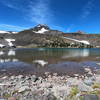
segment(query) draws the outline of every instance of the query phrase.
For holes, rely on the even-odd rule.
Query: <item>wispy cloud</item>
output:
[[[1,0],[0,3],[9,8],[15,9],[18,10],[20,8],[17,6],[17,2],[13,0]]]
[[[58,29],[60,31],[65,31],[64,27],[57,25],[51,25],[51,27],[52,29],[57,30]]]
[[[29,12],[29,16],[32,22],[35,22],[37,24],[47,24],[51,22],[52,21],[52,17],[53,15],[51,11],[49,5],[50,7],[50,0],[38,0],[34,2],[30,2],[29,8],[30,8]]]
[[[26,29],[26,27],[17,26],[5,24],[0,24],[0,29],[3,29],[9,31],[20,31]]]
[[[50,0],[21,0],[23,1],[19,0],[1,0],[0,3],[1,3],[7,7],[11,8],[12,9],[19,10],[21,12],[25,12],[23,13],[24,15],[24,19],[30,20],[30,21],[35,23],[36,24],[50,24],[51,23],[53,19],[53,15],[50,8]]]
[[[66,33],[67,32],[71,32],[71,31],[75,25],[73,24],[71,24],[67,29]]]
[[[82,19],[87,18],[91,13],[94,5],[94,1],[96,0],[88,0],[87,4],[83,7],[81,17]]]

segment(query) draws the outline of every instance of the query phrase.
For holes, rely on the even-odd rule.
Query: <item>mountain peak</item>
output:
[[[32,32],[44,34],[46,32],[50,30],[50,29],[47,25],[43,24],[40,24],[38,25],[31,29],[34,31]]]
[[[39,30],[43,28],[47,30],[51,30],[50,29],[46,24],[39,24],[33,28],[35,29],[39,29]]]

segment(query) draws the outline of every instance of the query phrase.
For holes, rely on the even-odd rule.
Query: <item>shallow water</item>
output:
[[[22,48],[20,49],[16,49],[4,50],[0,50],[0,73],[1,75],[10,74],[8,75],[17,74],[42,74],[47,71],[52,72],[56,72],[60,74],[72,74],[79,73],[83,74],[84,72],[84,66],[90,66],[88,67],[99,69],[100,67],[100,66],[95,63],[100,63],[100,49],[78,49],[56,48],[42,48],[28,49]],[[41,60],[48,63],[46,65],[42,66],[34,62],[38,60]]]

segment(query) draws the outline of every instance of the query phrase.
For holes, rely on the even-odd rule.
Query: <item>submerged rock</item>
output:
[[[98,96],[94,95],[86,95],[85,97],[84,95],[84,100],[99,100]]]
[[[38,64],[42,66],[43,67],[49,63],[43,60],[36,60],[34,61],[33,62]]]
[[[84,82],[86,85],[90,86],[94,84],[94,81],[93,80],[89,78],[90,79],[85,79]]]
[[[93,88],[89,86],[88,87],[85,83],[81,82],[78,86],[79,91],[83,92],[87,92],[90,91],[88,92],[93,91]]]
[[[100,63],[96,63],[96,64],[100,66]]]
[[[18,100],[14,97],[9,97],[8,100]]]

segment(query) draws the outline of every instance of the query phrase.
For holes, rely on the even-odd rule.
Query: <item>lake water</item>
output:
[[[76,49],[58,48],[44,48],[26,49],[21,48],[19,49],[12,49],[6,50],[4,49],[0,50],[0,74],[3,75],[10,75],[15,74],[13,75],[20,74],[43,74],[43,73],[48,71],[51,72],[57,72],[59,74],[70,74],[70,75],[74,73],[83,73],[83,67],[90,66],[92,68],[100,69],[100,66],[96,64],[99,63],[100,63],[100,49]],[[46,65],[42,66],[39,64],[35,62],[40,60],[47,63]]]

